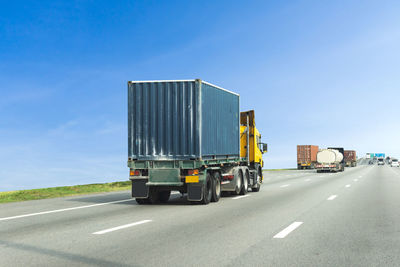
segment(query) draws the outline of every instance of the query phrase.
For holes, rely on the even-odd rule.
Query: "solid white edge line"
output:
[[[92,234],[99,235],[115,231],[138,225],[150,222],[153,220],[143,220],[141,221],[140,221],[133,223],[120,226],[107,229],[92,233]]]
[[[351,187],[351,186],[352,185],[348,184],[345,186],[346,188]]]
[[[245,195],[241,196],[238,196],[231,199],[239,199],[251,196],[249,195]]]
[[[295,222],[293,223],[275,235],[273,238],[284,238],[290,233],[297,228],[302,224],[304,223],[302,222]]]
[[[334,200],[337,196],[338,195],[332,195],[326,200]]]
[[[47,211],[34,213],[21,215],[14,216],[8,217],[0,218],[0,221],[4,221],[9,220],[22,218],[34,216],[43,215],[48,214],[74,210],[87,208],[101,206],[110,204],[126,202],[134,200],[135,199],[131,198],[129,199],[121,200],[109,202],[100,203],[91,205],[81,206],[69,208],[54,210]]]
[[[290,186],[290,184],[286,184],[284,185],[279,186],[281,187],[281,188]]]

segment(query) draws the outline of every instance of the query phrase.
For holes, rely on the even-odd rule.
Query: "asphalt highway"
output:
[[[260,192],[238,197],[232,196],[221,198],[220,202],[207,205],[191,205],[179,193],[173,194],[169,203],[156,205],[137,205],[128,192],[111,193],[4,204],[0,204],[0,266],[400,266],[400,169],[387,166],[369,165],[346,169],[344,173],[317,173],[313,171],[269,171],[264,173],[265,179]]]

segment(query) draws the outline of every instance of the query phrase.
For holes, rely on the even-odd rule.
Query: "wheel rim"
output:
[[[211,198],[212,194],[212,182],[210,178],[207,182],[207,195],[209,199]]]
[[[240,175],[237,180],[237,191],[240,191],[241,187],[241,184],[242,180],[241,182],[242,178],[241,175]]]
[[[220,179],[216,179],[216,184],[215,189],[217,197],[218,196],[220,195],[221,191]]]

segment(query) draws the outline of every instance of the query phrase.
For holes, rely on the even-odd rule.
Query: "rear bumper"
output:
[[[315,167],[317,170],[323,170],[327,171],[339,169],[339,166],[338,165],[330,164],[319,164],[315,165]]]
[[[140,199],[144,199],[149,197],[149,193],[151,188],[157,191],[172,190],[188,193],[188,200],[193,201],[198,201],[202,200],[203,190],[203,180],[199,178],[199,181],[195,183],[185,183],[183,178],[178,175],[172,175],[168,177],[161,175],[164,172],[158,172],[154,177],[154,172],[149,172],[150,176],[134,176],[129,178],[132,182],[131,191],[132,197]]]

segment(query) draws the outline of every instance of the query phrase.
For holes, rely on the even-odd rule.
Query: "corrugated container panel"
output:
[[[344,150],[344,155],[345,161],[356,161],[356,151],[352,150]]]
[[[239,149],[239,114],[239,97],[229,92],[223,90],[217,89],[213,86],[208,84],[202,83],[201,89],[202,107],[202,158],[211,158],[223,155],[228,155],[237,156]]]
[[[128,82],[128,156],[133,159],[152,160],[215,158],[239,157],[239,96],[223,89],[198,80],[187,80],[185,81],[156,81]]]
[[[297,160],[298,164],[304,164],[309,163],[316,162],[316,156],[319,148],[318,146],[310,145],[298,145],[297,148]]]

